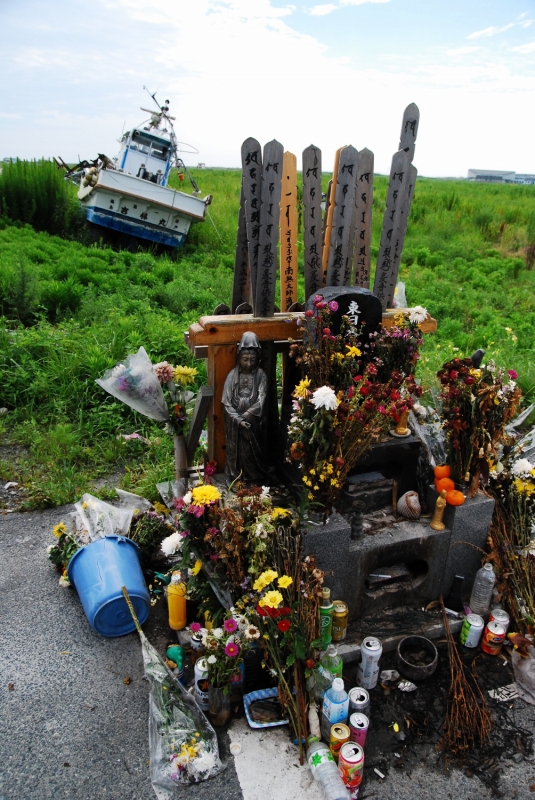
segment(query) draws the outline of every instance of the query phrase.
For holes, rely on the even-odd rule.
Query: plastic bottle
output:
[[[343,669],[343,660],[338,654],[337,647],[331,643],[327,648],[325,654],[321,657],[320,662],[319,670],[322,675],[331,682],[336,678],[341,678]]]
[[[319,611],[320,617],[320,637],[325,648],[332,642],[332,624],[334,612],[334,605],[330,596],[330,589],[324,587],[322,590],[322,597]]]
[[[181,630],[186,627],[187,622],[186,611],[186,588],[185,584],[181,582],[181,573],[179,571],[172,573],[171,581],[167,588],[167,593],[169,620],[169,625],[172,630]]]
[[[325,800],[349,800],[350,796],[348,791],[342,780],[338,768],[330,751],[329,746],[318,740],[316,736],[311,736],[308,740],[307,759],[310,769],[314,778],[321,786]]]
[[[346,723],[349,711],[349,697],[344,688],[344,681],[340,678],[335,678],[330,689],[326,691],[324,699],[321,726],[322,737],[327,744],[330,740],[330,733],[332,725],[339,722]]]
[[[492,597],[492,592],[496,579],[491,563],[487,563],[477,571],[469,603],[472,613],[482,616],[486,614],[489,610]]]

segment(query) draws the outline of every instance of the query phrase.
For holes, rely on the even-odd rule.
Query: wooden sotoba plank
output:
[[[420,115],[418,107],[414,102],[406,107],[403,116],[398,150],[403,150],[406,152],[410,162],[412,162],[414,157],[415,147]]]
[[[392,245],[392,266],[386,302],[387,307],[391,307],[393,302],[400,266],[400,261],[405,239],[410,212],[414,195],[414,191],[417,175],[417,168],[411,163],[408,169],[408,176],[404,188],[405,196],[398,209],[399,218],[394,228],[396,239]]]
[[[192,463],[204,424],[206,418],[208,414],[213,397],[213,390],[211,386],[204,385],[200,387],[197,397],[189,428],[187,440],[187,454],[188,466]]]
[[[330,241],[326,238],[326,245],[329,241],[328,264],[326,286],[348,286],[350,282],[350,238],[351,224],[354,212],[358,152],[351,144],[341,149],[336,179],[336,188],[334,196],[334,204],[332,216],[332,225]]]
[[[297,171],[296,156],[286,150],[283,156],[283,165],[280,210],[280,306],[282,311],[288,310],[297,299],[298,262],[297,257]]]
[[[252,291],[246,225],[245,200],[242,180],[239,215],[236,246],[233,283],[232,302],[231,306],[233,314],[239,305],[246,302],[250,304],[252,296]]]
[[[322,270],[322,219],[321,206],[322,198],[321,175],[321,149],[311,144],[303,152],[303,194],[304,262],[305,301],[323,285]]]
[[[335,207],[336,185],[339,166],[340,156],[343,146],[336,151],[335,156],[332,179],[329,183],[324,220],[323,250],[322,259],[323,285],[326,285],[327,272],[328,268],[333,216]]]
[[[281,184],[283,157],[283,145],[273,139],[265,146],[263,156],[262,185],[262,203],[260,211],[260,227],[258,267],[253,307],[255,315],[261,317],[270,317],[274,314],[277,270]]]
[[[374,153],[365,147],[358,153],[357,168],[357,181],[355,207],[356,212],[353,281],[354,285],[365,288],[369,288],[370,282],[371,260],[372,214]]]
[[[246,226],[251,280],[251,297],[243,302],[248,302],[252,305],[255,291],[259,252],[260,212],[261,202],[262,168],[262,148],[256,139],[250,137],[243,142],[241,150],[242,170],[242,183],[245,205]]]

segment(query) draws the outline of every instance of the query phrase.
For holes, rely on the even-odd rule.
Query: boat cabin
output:
[[[121,150],[115,160],[118,168],[127,174],[161,185],[166,186],[172,159],[172,147],[170,139],[161,132],[155,132],[134,128],[123,135],[121,141]]]

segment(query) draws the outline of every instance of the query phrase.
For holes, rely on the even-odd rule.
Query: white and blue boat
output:
[[[168,100],[161,107],[153,96],[159,110],[154,112],[141,108],[150,114],[149,120],[123,134],[120,140],[121,148],[119,154],[112,160],[101,154],[93,164],[83,169],[78,196],[89,222],[122,233],[172,247],[183,245],[192,221],[204,221],[212,196],[201,197],[195,182],[191,179],[194,190],[193,195],[169,188],[167,184],[172,166],[177,167],[182,175],[187,171],[179,154],[179,148],[172,122],[175,118],[170,116]],[[77,167],[67,177],[80,173]]]

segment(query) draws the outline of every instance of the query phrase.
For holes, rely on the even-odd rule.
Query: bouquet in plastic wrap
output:
[[[145,673],[151,687],[149,702],[149,725],[150,773],[153,786],[163,789],[172,790],[175,784],[187,784],[200,782],[215,776],[225,768],[220,759],[217,738],[214,730],[193,699],[170,672],[159,654],[147,639],[140,627],[126,590],[122,589],[135,622],[141,641]]]
[[[129,356],[110,370],[106,371],[102,379],[97,379],[96,382],[106,391],[143,415],[160,422],[167,422],[169,418],[169,412],[158,377],[144,348],[140,347],[137,353]]]

